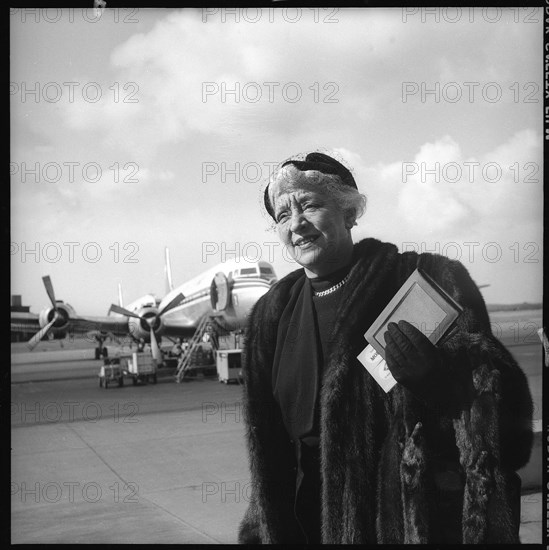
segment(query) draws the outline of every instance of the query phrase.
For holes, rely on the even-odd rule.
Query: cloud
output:
[[[516,132],[510,139],[478,157],[464,157],[461,146],[449,135],[423,144],[411,160],[405,159],[389,164],[367,165],[357,153],[341,150],[343,156],[350,159],[360,188],[369,198],[369,208],[366,218],[370,224],[395,235],[388,220],[393,220],[399,232],[427,238],[466,238],[479,231],[494,235],[526,230],[533,220],[541,220],[542,187],[541,182],[541,139],[532,129]]]
[[[334,24],[323,22],[333,8],[318,11],[302,8],[298,25],[277,19],[284,11],[276,10],[272,23],[265,9],[259,23],[222,21],[220,9],[204,24],[202,10],[141,10],[139,26],[118,26],[118,35],[110,27],[58,25],[53,42],[50,32],[22,29],[16,54],[18,70],[12,79],[23,82],[81,82],[73,102],[46,103],[12,96],[12,163],[99,162],[104,174],[100,182],[77,181],[35,184],[12,181],[13,239],[20,241],[100,241],[105,251],[103,262],[64,266],[65,284],[90,287],[121,269],[137,269],[131,294],[141,295],[140,284],[154,280],[152,259],[170,239],[175,255],[183,258],[180,279],[201,271],[201,241],[275,241],[277,236],[262,232],[267,224],[260,215],[262,181],[246,179],[236,167],[277,162],[294,153],[323,147],[337,150],[352,167],[360,190],[368,196],[368,210],[354,233],[356,239],[369,235],[394,242],[472,240],[484,243],[497,240],[508,253],[511,246],[541,241],[541,170],[541,136],[533,129],[542,116],[542,103],[530,104],[523,101],[540,76],[536,54],[543,26],[511,22],[512,11],[505,11],[501,24],[494,25],[480,19],[471,24],[465,16],[458,24],[422,22],[420,12],[403,22],[401,9],[337,10]],[[434,101],[431,95],[423,102],[419,92],[403,103],[402,82],[485,82],[497,79],[505,96],[500,103]],[[107,263],[113,242],[139,242],[140,265]],[[503,294],[516,280],[530,280],[536,266],[522,263],[518,268],[532,271],[499,271]],[[104,91],[99,102],[85,101],[81,92],[85,82],[97,82]],[[481,170],[492,162],[501,166],[501,176],[489,182]],[[438,161],[441,172],[438,183],[427,172],[422,182],[421,163],[431,170]],[[130,175],[129,162],[138,165],[137,184],[124,181]],[[417,164],[418,171],[403,179],[404,162]],[[452,162],[463,168],[460,177],[450,182]],[[469,181],[465,163],[478,163],[473,181]],[[37,267],[28,262],[22,268],[34,282]],[[204,179],[204,164],[220,168],[213,176]],[[296,82],[303,97],[292,104],[289,94],[296,91]],[[211,95],[203,95],[204,83],[210,83]],[[119,183],[114,180],[116,163],[119,167]],[[92,307],[97,300],[85,293]],[[480,279],[487,277],[477,265]],[[528,284],[529,294],[539,290]],[[239,101],[229,92],[237,89]]]
[[[85,102],[80,93],[73,104],[62,106],[64,121],[71,130],[83,132],[110,148],[121,149],[148,164],[165,144],[191,143],[198,139],[241,140],[244,136],[263,140],[265,133],[283,138],[300,136],[304,139],[313,132],[324,138],[325,129],[341,129],[363,123],[379,128],[397,123],[393,118],[406,116],[400,123],[404,126],[418,122],[419,95],[402,102],[402,82],[426,82],[429,89],[435,82],[456,81],[461,87],[463,82],[502,78],[525,65],[513,47],[518,30],[513,29],[514,40],[503,40],[507,25],[491,25],[478,14],[473,24],[464,11],[461,22],[436,24],[430,15],[423,23],[420,14],[408,15],[405,23],[401,10],[335,10],[310,10],[302,8],[296,25],[286,21],[295,15],[263,9],[256,24],[245,22],[254,18],[255,10],[238,11],[239,24],[234,22],[236,16],[217,11],[192,10],[169,11],[149,32],[136,34],[112,51],[108,68],[113,77],[103,82],[104,92],[99,103]],[[497,45],[509,52],[505,64],[493,62]],[[448,36],[449,29],[459,38],[459,56]],[[507,89],[512,81],[501,83],[508,103],[514,94]],[[94,81],[89,75],[80,75],[79,82]],[[117,102],[114,101],[113,81],[117,83]],[[439,106],[441,112],[453,105]],[[335,19],[335,24],[322,22]]]
[[[320,115],[327,121],[344,121],[350,117],[368,120],[376,113],[376,103],[385,101],[384,88],[394,84],[395,73],[388,79],[392,69],[400,69],[400,57],[411,44],[402,40],[402,32],[413,42],[418,31],[402,25],[397,17],[382,10],[355,17],[347,10],[341,10],[341,24],[320,24],[314,22],[314,13],[304,10],[299,26],[280,21],[269,22],[266,13],[258,24],[223,24],[220,19],[204,21],[200,10],[172,11],[148,33],[134,35],[111,54],[111,68],[119,85],[117,102],[113,101],[113,91],[104,94],[97,103],[87,102],[80,96],[64,112],[65,120],[70,129],[98,133],[107,145],[116,144],[140,156],[153,154],[162,144],[191,139],[198,132],[204,135],[233,136],[265,125],[274,134],[309,130],[309,122]],[[139,91],[129,99],[137,102],[127,103],[125,99],[136,86]],[[94,80],[81,75],[79,81]]]

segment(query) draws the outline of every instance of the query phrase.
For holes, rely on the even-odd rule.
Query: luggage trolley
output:
[[[227,384],[232,381],[242,383],[241,355],[242,351],[241,349],[225,349],[216,351],[216,362],[218,377],[219,381]]]
[[[152,381],[153,385],[157,383],[157,366],[156,361],[152,356],[152,354],[143,352],[135,352],[126,358],[125,365],[123,369],[124,375],[131,377],[134,385],[137,385],[138,382]]]
[[[99,378],[99,387],[108,388],[109,384],[115,382],[119,387],[123,386],[124,379],[122,367],[121,367],[119,358],[104,358],[104,364],[100,367]]]

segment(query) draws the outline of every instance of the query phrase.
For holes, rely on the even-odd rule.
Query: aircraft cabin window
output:
[[[260,273],[263,274],[272,274],[273,272],[271,268],[267,267],[260,267]]]

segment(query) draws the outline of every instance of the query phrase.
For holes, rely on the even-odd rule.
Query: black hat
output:
[[[299,171],[315,170],[325,174],[333,174],[339,176],[343,184],[353,188],[358,189],[355,181],[350,171],[342,164],[328,155],[318,152],[312,152],[307,155],[304,161],[296,160],[289,160],[283,163],[281,168],[292,163]],[[269,186],[267,186],[264,192],[264,203],[267,211],[274,220],[275,218],[274,212],[272,208],[268,194],[268,190]]]

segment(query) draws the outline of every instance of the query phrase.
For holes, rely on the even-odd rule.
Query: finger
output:
[[[400,320],[397,325],[400,330],[404,333],[410,336],[416,336],[421,337],[425,335],[421,332],[415,324],[413,324],[408,321],[404,320]]]
[[[389,323],[388,327],[388,331],[393,340],[399,349],[401,353],[405,354],[409,354],[414,351],[414,347],[412,343],[408,337],[403,333],[395,323]]]
[[[432,355],[436,350],[436,348],[432,342],[416,327],[405,321],[399,321],[398,327],[402,333],[406,336],[414,347],[422,354],[428,356]]]
[[[386,345],[385,349],[386,361],[391,371],[394,376],[394,371],[399,372],[405,370],[405,366],[407,362],[407,358],[401,351],[389,332],[385,332],[385,339]]]

